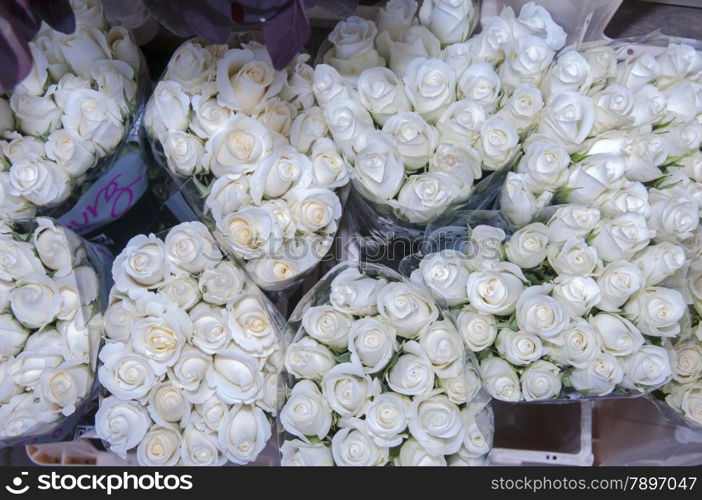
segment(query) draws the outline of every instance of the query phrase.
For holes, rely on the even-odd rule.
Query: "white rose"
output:
[[[403,442],[398,455],[394,460],[394,466],[446,466],[446,460],[443,455],[437,456],[430,454],[415,438],[409,438]]]
[[[350,95],[348,85],[335,68],[327,64],[317,64],[314,69],[314,77],[312,87],[316,100],[320,106],[326,106],[328,103],[337,98],[348,98]]]
[[[623,214],[632,213],[637,213],[646,216],[650,215],[650,207],[648,201],[648,192],[646,186],[639,182],[624,181],[621,187],[613,190],[607,189],[594,201],[592,202],[598,206],[602,214],[608,217],[616,217]]]
[[[370,402],[370,397],[380,392],[380,387],[377,380],[373,380],[365,373],[363,367],[360,363],[353,361],[339,364],[327,371],[321,382],[322,391],[333,411],[343,417],[359,416],[364,414]]]
[[[543,343],[535,334],[524,331],[520,331],[516,332],[508,329],[502,329],[498,334],[495,343],[497,350],[501,356],[514,365],[521,366],[530,364],[539,359],[543,353]]]
[[[521,376],[521,381],[522,393],[526,401],[545,400],[557,397],[560,392],[562,387],[560,370],[555,364],[543,360],[539,360],[526,368]]]
[[[302,439],[305,443],[309,443],[308,436],[315,436],[320,440],[325,439],[332,425],[332,414],[328,402],[313,381],[303,380],[294,385],[280,413],[280,422],[285,431]]]
[[[399,193],[397,201],[391,200],[389,204],[397,210],[406,219],[412,223],[424,223],[441,214],[453,203],[459,201],[463,188],[462,183],[457,183],[454,176],[441,172],[431,171],[409,177]]]
[[[675,345],[675,355],[674,376],[674,380],[680,384],[684,384],[696,381],[702,373],[702,346],[696,343],[684,342]]]
[[[227,461],[218,448],[217,438],[216,434],[199,430],[193,426],[187,426],[183,432],[182,436],[180,452],[180,460],[184,466],[221,466]]]
[[[693,46],[686,44],[669,43],[665,51],[657,57],[660,67],[661,76],[656,84],[664,87],[675,81],[698,74],[702,69],[702,57]]]
[[[419,114],[411,112],[402,112],[391,116],[385,123],[382,130],[386,134],[394,138],[398,154],[406,169],[413,171],[419,169],[427,164],[432,156],[437,145],[438,139],[436,130],[423,119]],[[376,142],[374,135],[370,145]]]
[[[702,110],[702,84],[686,81],[681,81],[663,90],[663,94],[666,98],[666,111],[674,116],[675,122],[686,122],[694,119]]]
[[[592,84],[597,85],[604,83],[616,75],[617,63],[617,54],[611,47],[604,45],[589,48],[581,52],[582,56],[587,60],[591,70]]]
[[[33,204],[23,197],[13,194],[14,190],[12,187],[9,172],[0,172],[0,215],[5,218],[13,220],[18,219],[26,219],[35,216],[35,208]]]
[[[213,54],[201,43],[197,41],[189,41],[179,46],[169,60],[163,80],[167,80],[174,81],[181,85],[183,91],[192,94],[197,92],[205,82],[213,80],[215,75],[215,65],[213,59]]]
[[[544,102],[541,91],[535,85],[527,83],[523,83],[514,88],[510,96],[502,98],[501,107],[497,113],[496,117],[512,124],[520,134],[526,133],[536,121],[540,113],[544,106]]]
[[[688,177],[697,182],[702,182],[702,152],[694,152],[676,162],[682,166],[681,171]]]
[[[327,467],[334,465],[331,449],[323,443],[308,444],[300,440],[295,439],[284,441],[280,448],[281,456],[281,466],[285,467],[294,466],[308,467],[312,466]]]
[[[185,399],[189,399],[190,393],[196,392],[205,379],[212,360],[210,356],[204,353],[199,349],[186,345],[183,349],[179,360],[168,370],[169,379],[175,386],[187,391],[184,395]]]
[[[256,60],[253,52],[247,49],[229,49],[216,63],[216,85],[218,92],[217,100],[219,104],[233,110],[247,114],[251,114],[255,107],[262,101],[278,94],[281,90],[285,81],[285,74],[281,72],[276,72],[267,61]]]
[[[315,105],[315,100],[312,85],[314,78],[314,68],[308,63],[310,56],[305,54],[301,54],[288,65],[288,78],[284,85],[280,95],[282,99],[278,107],[282,110],[284,107],[293,112],[300,109],[306,109]],[[282,133],[287,133],[286,127],[276,127],[276,129]]]
[[[630,89],[634,91],[658,77],[661,71],[660,65],[654,56],[648,52],[642,52],[641,54],[617,65],[617,72],[616,79]]]
[[[210,211],[215,221],[222,219],[227,214],[236,211],[241,207],[250,203],[251,200],[249,192],[249,176],[242,174],[226,174],[216,179],[211,186],[209,194],[205,200],[205,206],[206,210]]]
[[[644,392],[650,391],[663,385],[672,376],[672,368],[669,353],[662,347],[651,345],[644,345],[637,351],[631,355],[622,359],[624,375],[621,384],[624,388],[634,389]]]
[[[500,208],[507,216],[510,221],[518,225],[526,225],[531,221],[538,209],[537,200],[529,185],[529,179],[528,175],[509,171],[507,175],[506,179],[500,191]]]
[[[220,105],[215,98],[209,97],[202,95],[197,95],[192,97],[192,116],[188,126],[196,135],[202,139],[206,140],[213,136],[224,124],[232,115],[232,110]]]
[[[570,162],[570,158],[566,150],[558,143],[542,141],[534,141],[529,144],[524,155],[517,165],[516,171],[527,176],[527,183],[536,195],[546,191],[552,191],[565,183],[568,177],[568,166]]]
[[[461,446],[464,436],[463,419],[459,407],[449,401],[446,395],[433,393],[425,396],[416,397],[409,406],[408,415],[408,428],[413,438],[429,453],[436,456],[449,455],[457,452]]]
[[[443,45],[447,45],[463,41],[469,37],[474,25],[474,8],[471,1],[463,0],[459,1],[451,0],[430,0],[422,3],[418,13],[419,21],[430,29],[439,39]]]
[[[386,31],[390,32],[390,36],[397,36],[412,25],[418,6],[416,0],[390,0],[378,10],[377,24],[379,33]]]
[[[669,156],[676,157],[685,155],[698,149],[702,143],[702,125],[694,120],[685,124],[677,126],[670,126],[663,129],[662,134],[665,138],[669,147]]]
[[[254,461],[266,445],[271,435],[271,426],[264,412],[259,408],[248,405],[233,405],[230,410],[223,425],[219,428],[218,437],[219,448],[231,462],[241,465]]]
[[[415,59],[421,57],[439,57],[441,50],[441,42],[428,28],[422,25],[413,25],[398,33],[381,32],[376,38],[376,47],[381,54],[388,62],[387,66],[398,76],[402,77],[406,72],[408,65]]]
[[[44,269],[42,263],[35,254],[31,244],[26,242],[16,241],[8,237],[0,237],[0,251],[3,257],[0,260],[0,278],[7,281],[13,281],[31,274],[43,273]]]
[[[377,302],[379,293],[384,287],[386,282],[382,279],[377,279],[368,277],[361,273],[358,269],[350,268],[338,274],[332,281],[330,287],[330,302],[337,311],[358,316],[376,314],[378,309]]]
[[[566,92],[556,96],[544,109],[544,117],[539,123],[537,131],[548,135],[560,141],[566,148],[567,152],[574,152],[591,132],[595,118],[595,112],[592,99],[581,94],[573,92]]]
[[[673,243],[689,238],[698,225],[699,219],[699,208],[693,197],[682,188],[678,187],[672,187],[667,189],[650,189],[648,199],[651,209],[651,215],[648,221],[655,234],[657,241],[669,241]]]
[[[691,383],[680,387],[679,393],[670,395],[665,399],[673,407],[673,403],[670,399],[674,396],[678,400],[676,406],[687,417],[698,423],[702,422],[702,384],[698,383]]]
[[[95,417],[95,423],[97,436],[109,443],[110,450],[122,458],[126,458],[128,451],[141,443],[150,425],[150,420],[144,407],[135,401],[124,401],[113,396],[109,396],[101,401]]]
[[[584,315],[593,307],[597,306],[601,299],[601,293],[598,285],[593,278],[589,277],[578,276],[560,275],[553,282],[553,297],[566,308],[572,318],[576,318]]]
[[[562,243],[571,238],[585,238],[598,224],[601,217],[599,210],[581,205],[569,205],[558,208],[547,224],[549,231],[549,236],[552,243]]]
[[[445,392],[451,402],[458,404],[463,404],[474,399],[480,390],[482,386],[480,379],[475,370],[462,368],[458,370],[457,376],[453,377],[439,379],[439,385]]]
[[[56,282],[44,274],[34,273],[18,279],[15,287],[9,293],[9,303],[12,313],[17,320],[29,328],[41,328],[54,321],[61,308],[62,300],[60,292]]]
[[[285,197],[293,219],[299,229],[311,233],[317,232],[334,233],[337,228],[337,223],[341,216],[342,208],[338,197],[332,190],[324,188],[299,188],[288,192]]]
[[[455,101],[456,93],[456,75],[452,67],[439,59],[434,59],[419,57],[410,62],[405,71],[402,78],[405,85],[405,90],[408,98],[417,113],[427,120],[432,122],[436,121],[448,106]]]
[[[282,244],[282,236],[281,229],[273,213],[265,208],[249,206],[225,215],[221,220],[217,221],[217,227],[221,233],[224,243],[241,258],[250,259],[272,254],[276,252]]]
[[[368,68],[359,76],[357,84],[360,102],[371,114],[377,123],[382,126],[388,118],[397,113],[410,111],[410,104],[405,93],[404,87],[399,79],[390,69],[383,67]]]
[[[223,350],[219,350],[215,355],[206,378],[208,386],[215,388],[215,392],[224,402],[237,405],[253,403],[259,396],[263,388],[264,380],[259,360],[241,350],[230,345]]]
[[[521,10],[514,26],[515,33],[518,35],[523,32],[530,33],[544,40],[551,49],[555,50],[559,50],[565,45],[566,39],[566,33],[552,18],[548,10],[542,6],[534,2],[530,2],[522,6]]]
[[[482,361],[480,365],[480,375],[486,389],[491,396],[502,401],[509,401],[514,402],[522,399],[518,377],[513,368],[507,361],[497,357],[493,357]]]
[[[38,384],[41,376],[44,371],[59,366],[64,360],[63,356],[58,352],[35,350],[30,346],[30,342],[26,343],[24,351],[17,356],[12,364],[9,368],[9,373],[15,384],[29,389],[34,390]],[[55,334],[52,343],[55,349],[60,342],[60,337]],[[56,330],[51,333],[56,334]]]
[[[320,107],[313,107],[307,109],[295,117],[290,127],[290,143],[296,150],[302,153],[307,153],[315,142],[323,138],[327,135],[328,131],[323,112]]]
[[[200,301],[201,297],[198,287],[198,283],[194,279],[186,277],[179,278],[176,277],[165,280],[158,288],[158,293],[166,297],[175,303],[184,310],[187,311]]]
[[[301,339],[292,343],[287,347],[285,355],[285,365],[287,372],[298,378],[312,380],[320,382],[325,374],[336,365],[333,353],[325,346],[308,337],[304,337]]]
[[[659,166],[665,164],[669,154],[668,149],[668,144],[664,136],[660,134],[640,134],[633,139],[629,156],[627,160],[627,178],[631,180],[642,182],[649,182],[661,176],[662,174]]]
[[[96,158],[93,146],[90,142],[86,142],[77,137],[73,132],[63,129],[53,131],[48,137],[46,144],[46,153],[47,157],[55,162],[73,177],[77,177],[82,175],[95,165]]]
[[[103,316],[103,323],[107,337],[113,340],[119,340],[127,343],[132,333],[132,327],[137,318],[133,303],[128,299],[123,299],[110,304]]]
[[[532,223],[527,225],[515,232],[504,246],[505,255],[508,260],[513,263],[524,269],[534,268],[541,264],[546,258],[549,241],[549,230],[543,223]]]
[[[341,75],[354,85],[359,75],[365,69],[376,66],[384,66],[384,60],[374,48],[374,40],[378,32],[377,28],[374,22],[356,16],[352,16],[338,23],[327,37],[333,46],[324,56],[324,63],[332,66],[338,70]]]
[[[447,107],[436,122],[436,128],[439,133],[439,138],[443,141],[454,142],[459,144],[472,145],[478,139],[480,130],[487,117],[485,107],[471,100],[464,99],[455,102]]]
[[[397,345],[395,329],[391,325],[371,317],[365,317],[353,322],[348,333],[348,349],[352,356],[358,358],[366,373],[375,373],[385,368],[395,352]]]
[[[236,174],[254,171],[261,161],[269,155],[273,146],[273,140],[269,129],[259,121],[241,114],[237,114],[225,121],[221,126],[205,144],[205,153],[201,161],[217,178],[227,174]]]
[[[476,145],[476,148],[480,154],[483,161],[483,168],[487,170],[496,170],[508,163],[514,155],[519,139],[517,131],[512,124],[498,118],[491,118],[484,122],[480,129],[480,137]]]
[[[636,293],[624,306],[624,310],[641,331],[647,335],[659,337],[676,337],[680,332],[679,321],[685,313],[686,308],[684,299],[681,293],[676,290],[662,287],[648,286]]]
[[[481,271],[471,273],[467,282],[468,295],[470,304],[478,311],[485,314],[508,315],[514,312],[517,301],[524,288],[523,282],[526,280],[520,269],[515,265],[510,263],[502,263],[501,265]]]
[[[419,341],[420,346],[432,364],[435,372],[438,376],[443,378],[452,377],[457,377],[464,371],[462,367],[464,350],[461,338],[450,320],[445,319],[440,321],[435,321],[429,324],[420,332]]]
[[[115,288],[119,291],[127,294],[134,299],[146,293],[148,289],[158,286],[164,279],[166,272],[166,267],[164,243],[153,235],[137,235],[128,242],[126,247],[115,259],[112,270],[112,274],[115,284]]]
[[[1,434],[4,438],[25,436],[34,432],[46,431],[49,423],[53,422],[60,418],[60,414],[51,410],[42,403],[31,393],[24,393],[12,397],[8,403],[0,407],[0,419],[3,423],[3,428]]]
[[[323,110],[324,119],[336,143],[350,161],[355,157],[355,153],[363,149],[367,144],[367,136],[370,130],[374,129],[373,119],[370,114],[357,100],[351,98],[333,99]]]
[[[403,353],[398,359],[394,366],[386,373],[386,379],[389,386],[394,392],[409,396],[415,396],[429,393],[433,389],[434,381],[434,371],[431,361],[427,356],[418,343],[411,341],[404,344],[403,349]]]
[[[629,113],[629,117],[632,125],[637,126],[646,125],[660,122],[665,119],[665,115],[667,104],[667,97],[655,86],[650,84],[646,84],[634,91],[633,98],[633,105]]]
[[[499,74],[504,90],[509,92],[523,82],[538,85],[553,59],[555,52],[541,39],[534,36],[527,35],[517,37],[512,51],[507,56],[499,69]]]
[[[332,452],[335,464],[338,466],[383,466],[389,461],[389,449],[386,447],[380,447],[375,444],[371,438],[367,422],[359,419],[344,419],[340,424],[340,428],[332,438]]]
[[[562,348],[561,355],[556,361],[560,363],[566,363],[579,368],[585,368],[591,359],[600,353],[600,341],[596,331],[584,318],[576,318],[564,331],[562,335]]]
[[[10,106],[14,112],[15,118],[21,130],[26,134],[36,136],[41,136],[48,135],[59,126],[61,118],[61,111],[57,106],[52,96],[49,94],[45,96],[34,96],[27,93],[19,92],[14,92],[10,98]]]
[[[147,411],[156,425],[168,427],[172,424],[178,424],[189,419],[191,408],[190,402],[187,401],[182,391],[169,381],[155,385],[152,389],[148,397]]]
[[[223,261],[214,266],[205,270],[200,277],[198,286],[204,300],[212,304],[221,305],[230,304],[235,300],[245,287],[245,278],[243,272],[234,264],[227,261]]]
[[[173,174],[181,176],[191,176],[202,171],[204,167],[202,163],[202,157],[204,153],[204,147],[202,142],[194,135],[179,131],[171,131],[164,137],[163,147],[168,166]]]
[[[643,215],[630,213],[618,216],[600,224],[591,241],[592,247],[597,250],[599,257],[606,262],[611,262],[622,259],[626,260],[632,258],[636,253],[648,245],[653,234],[649,228]]]
[[[137,86],[134,69],[130,65],[123,61],[113,61],[105,60],[97,63],[91,72],[91,77],[95,80],[98,90],[115,101],[120,111],[124,115],[128,115],[133,109],[135,105]]]
[[[589,156],[573,167],[570,171],[566,187],[568,192],[567,197],[569,202],[591,204],[601,196],[607,200],[608,190],[615,190],[622,187],[626,170],[626,163],[623,157],[613,154],[602,153]]]
[[[169,231],[164,241],[164,249],[166,260],[176,268],[178,273],[196,274],[217,264],[222,258],[222,254],[216,246],[214,239],[204,225],[199,222],[188,222],[180,224]]]
[[[340,187],[348,183],[350,177],[349,168],[346,162],[338,152],[332,140],[324,137],[318,139],[314,142],[310,156],[312,163],[312,184],[319,187],[332,188]]]
[[[110,152],[118,145],[125,133],[125,128],[117,102],[112,98],[95,90],[87,89],[77,89],[72,91],[65,104],[64,113],[61,119],[64,129],[76,134],[80,140],[92,142],[98,149],[104,152]]]
[[[80,361],[67,361],[56,367],[47,369],[42,373],[36,390],[42,403],[48,407],[60,411],[67,416],[74,413],[78,404],[87,396],[92,386],[93,378],[89,368]]]
[[[434,154],[430,160],[429,167],[430,172],[442,172],[452,176],[462,184],[457,195],[456,201],[460,201],[468,197],[473,190],[473,186],[476,180],[482,176],[480,155],[476,150],[471,147],[464,147],[460,145],[451,143],[439,143]]]
[[[384,286],[377,295],[377,307],[379,315],[395,327],[398,336],[406,338],[414,338],[425,325],[434,321],[438,318],[439,311],[433,300],[420,289],[413,285],[399,282],[394,282]]]
[[[467,67],[458,77],[457,87],[459,91],[459,97],[472,100],[482,104],[487,111],[491,112],[495,112],[497,107],[497,103],[500,93],[500,79],[490,63],[484,62],[475,62]]]
[[[38,255],[44,265],[48,268],[56,271],[55,277],[62,277],[68,275],[72,270],[75,261],[85,258],[85,251],[82,247],[82,243],[79,237],[71,231],[55,223],[50,219],[41,217],[36,219],[37,226],[33,234],[33,242]]]
[[[18,354],[22,351],[30,331],[25,330],[10,314],[2,314],[0,318],[0,358],[5,359]]]
[[[558,59],[549,69],[541,84],[541,89],[546,100],[549,101],[551,97],[564,92],[579,92],[584,93],[589,90],[592,81],[591,68],[586,58],[577,51],[573,50],[562,55]]]
[[[597,307],[606,311],[617,312],[622,305],[633,295],[643,287],[646,282],[645,278],[637,264],[622,260],[610,263],[604,268],[597,281],[601,294],[601,300]]]
[[[683,248],[668,242],[664,242],[659,244],[649,246],[637,254],[633,262],[638,268],[645,279],[646,285],[656,285],[672,275],[684,265],[686,259]]]
[[[191,414],[193,424],[200,430],[206,432],[217,432],[224,423],[229,407],[229,405],[224,402],[213,392],[200,402],[194,403],[193,410]]]
[[[561,245],[550,244],[547,251],[547,257],[549,265],[559,274],[581,276],[590,276],[598,274],[602,268],[602,263],[595,248],[587,245],[585,241],[579,238],[571,237],[566,242]]]
[[[255,356],[268,356],[277,348],[278,338],[277,330],[271,319],[268,311],[263,303],[255,295],[245,295],[232,305],[228,320],[228,328],[236,345],[245,351]]]
[[[294,186],[306,187],[311,181],[312,165],[308,157],[299,153],[293,147],[285,147],[275,151],[261,162],[256,168],[250,179],[250,192],[252,200],[255,204],[260,204],[263,198],[269,199],[281,197]]]
[[[189,317],[185,311],[169,301],[168,306],[149,302],[149,297],[145,297],[144,301],[147,308],[154,308],[147,311],[147,315],[138,319],[132,329],[132,337],[131,341],[135,351],[149,359],[150,364],[157,375],[165,373],[166,368],[175,364],[179,357],[183,346],[190,337],[192,332],[192,324]]]
[[[37,138],[30,136],[24,136],[16,132],[11,132],[7,137],[7,141],[0,141],[0,146],[6,158],[11,164],[19,162],[27,157],[38,158],[44,157],[46,151],[44,142]]]
[[[14,396],[24,392],[24,388],[15,383],[14,379],[10,373],[10,369],[14,361],[14,357],[10,357],[0,362],[0,402],[4,404],[8,403]]]
[[[447,249],[427,256],[420,261],[418,270],[413,272],[412,280],[424,285],[429,288],[433,296],[443,301],[450,306],[460,304],[467,301],[466,283],[470,270],[464,254],[454,250]]]
[[[606,353],[616,356],[625,356],[633,353],[639,349],[644,343],[644,339],[640,331],[628,320],[616,314],[606,313],[599,313],[589,319],[591,326],[597,331],[602,350]]]
[[[366,413],[366,421],[371,438],[377,446],[393,447],[400,445],[406,435],[401,433],[407,428],[408,408],[408,399],[392,392],[387,392],[375,396]]]
[[[71,192],[72,187],[68,173],[51,160],[39,158],[29,158],[13,163],[9,171],[9,179],[10,183],[9,190],[10,195],[20,196],[33,203],[40,206],[57,204],[67,199]]]
[[[307,334],[318,341],[331,347],[337,349],[346,348],[348,345],[348,334],[354,320],[351,315],[336,310],[329,304],[306,308],[302,315],[302,326]]]
[[[101,384],[112,394],[121,399],[136,399],[145,396],[151,389],[157,379],[146,357],[132,351],[128,345],[117,342],[106,344],[100,351],[99,357],[102,364],[98,369],[98,376]]]
[[[497,335],[497,320],[493,315],[480,313],[471,309],[463,309],[459,314],[457,320],[458,330],[466,346],[476,353],[486,349],[492,345]]]
[[[598,355],[590,360],[588,364],[584,367],[574,369],[570,376],[570,382],[575,390],[587,395],[600,396],[605,396],[612,392],[615,388],[622,380],[623,376],[623,372],[621,367],[614,356],[605,352]]]

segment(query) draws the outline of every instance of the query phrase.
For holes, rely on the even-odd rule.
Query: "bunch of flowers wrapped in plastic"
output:
[[[499,16],[483,18],[481,33],[469,39],[474,23],[474,8],[471,1],[426,0],[419,9],[416,0],[390,0],[380,11],[376,22],[353,17],[339,23],[328,37],[332,46],[323,56],[324,63],[315,67],[314,90],[335,141],[353,167],[353,186],[380,213],[389,213],[408,223],[423,224],[445,211],[449,205],[466,201],[483,175],[509,165],[518,151],[520,139],[532,130],[544,103],[538,85],[556,53],[565,44],[566,34],[542,7],[529,3],[522,8],[518,17],[507,7]]]
[[[101,334],[101,318],[98,301],[101,290],[96,272],[88,257],[88,250],[80,237],[47,218],[37,218],[35,229],[28,230],[17,222],[0,224],[0,370],[0,439],[4,442],[21,442],[25,439],[51,433],[57,439],[54,429],[66,417],[80,413],[79,408],[93,391],[96,356]]]
[[[525,224],[542,207],[554,201],[585,204],[598,208],[606,217],[618,217],[624,214],[638,214],[644,218],[656,242],[667,242],[682,246],[690,259],[700,255],[700,208],[702,204],[702,154],[699,149],[702,142],[702,124],[697,120],[702,108],[702,54],[691,46],[651,37],[648,42],[596,45],[581,51],[573,50],[563,53],[549,70],[541,85],[546,97],[546,105],[536,131],[524,144],[524,155],[506,181],[501,198],[501,207],[516,223]]]
[[[680,321],[686,313],[685,299],[679,291],[662,283],[681,269],[685,262],[683,249],[667,242],[652,244],[652,234],[640,214],[626,214],[609,220],[595,208],[576,205],[556,207],[547,223],[533,222],[515,231],[508,237],[502,228],[476,224],[464,250],[449,249],[427,255],[412,274],[412,280],[428,287],[436,297],[451,307],[456,318],[459,332],[467,346],[480,354],[480,372],[484,385],[493,397],[509,401],[550,399],[576,395],[604,396],[616,392],[644,393],[660,387],[672,377],[669,342],[681,332]]]
[[[202,223],[191,222],[172,227],[163,241],[152,234],[133,237],[125,249],[115,260],[112,272],[115,283],[104,319],[106,343],[100,352],[99,381],[111,396],[102,399],[96,417],[96,431],[114,453],[124,457],[129,449],[136,447],[137,461],[143,465],[219,465],[229,460],[237,465],[253,461],[265,447],[271,434],[270,415],[275,415],[277,375],[283,362],[278,330],[280,325],[273,307],[237,266],[223,257],[212,236]]]
[[[289,323],[294,339],[286,350],[285,363],[289,383],[285,402],[279,413],[280,427],[284,434],[281,440],[282,465],[382,466],[387,464],[402,465],[466,465],[482,463],[492,444],[492,415],[475,369],[451,320],[444,317],[430,295],[387,269],[373,267],[361,269],[355,265],[339,264],[303,300]]]
[[[89,172],[101,159],[115,150],[127,131],[137,100],[137,85],[141,68],[141,54],[126,28],[107,26],[100,2],[70,0],[76,19],[76,31],[68,36],[44,25],[30,44],[34,62],[30,74],[7,96],[0,96],[0,217],[12,219],[32,217],[37,210],[58,205],[69,197],[75,188],[81,185]]]
[[[312,91],[313,68],[305,63],[309,56],[302,55],[285,71],[275,71],[264,46],[256,42],[242,43],[239,49],[223,45],[207,45],[194,39],[182,45],[172,57],[146,108],[145,123],[156,151],[173,175],[182,180],[191,179],[190,190],[195,191],[195,201],[213,218],[222,246],[247,262],[246,268],[257,283],[267,289],[285,288],[311,268],[327,253],[342,213],[342,206],[338,192],[349,180],[348,168],[331,139],[327,138],[327,127]]]

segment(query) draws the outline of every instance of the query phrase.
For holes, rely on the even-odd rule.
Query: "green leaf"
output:
[[[657,124],[655,124],[652,126],[652,130],[655,131],[668,127],[673,121],[672,119],[669,121]]]
[[[571,162],[575,164],[579,163],[585,159],[589,156],[588,154],[574,153],[570,155],[571,159]]]
[[[580,188],[561,187],[556,190],[555,195],[557,202],[562,203],[567,202],[569,197],[571,193]]]

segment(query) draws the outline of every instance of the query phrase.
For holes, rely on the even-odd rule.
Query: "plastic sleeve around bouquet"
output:
[[[347,193],[348,167],[331,140],[311,89],[312,67],[306,63],[308,55],[300,54],[286,70],[275,71],[264,46],[257,41],[261,34],[251,32],[235,34],[228,45],[208,45],[196,39],[184,42],[172,57],[146,108],[144,122],[155,160],[171,175],[191,209],[212,229],[223,248],[242,262],[254,281],[265,290],[286,291],[299,284],[329,250],[338,227]]]
[[[494,397],[506,401],[563,401],[572,399],[627,396],[634,397],[657,389],[672,379],[674,358],[671,342],[681,332],[678,323],[686,307],[682,295],[665,281],[679,269],[682,251],[666,244],[649,245],[649,240],[635,249],[617,248],[623,253],[614,255],[611,241],[602,241],[602,232],[592,232],[598,221],[597,214],[587,207],[568,205],[543,209],[533,223],[524,226],[514,225],[502,211],[468,211],[454,213],[428,227],[422,253],[406,258],[399,270],[413,281],[427,287],[435,299],[454,318],[464,342],[479,357],[484,388]],[[654,301],[666,313],[658,317],[650,311]]]
[[[109,289],[109,271],[111,256],[105,248],[85,241],[50,218],[41,217],[31,221],[4,222],[0,227],[0,241],[3,257],[0,263],[2,314],[2,351],[0,361],[0,446],[13,446],[61,440],[71,432],[81,417],[92,407],[97,391],[96,364],[102,333],[102,316]]]
[[[278,425],[282,466],[308,466],[459,465],[483,464],[492,445],[493,418],[488,395],[481,389],[474,356],[464,348],[453,323],[435,303],[427,292],[384,266],[345,262],[334,267],[302,298],[286,325],[285,371],[280,378]]]
[[[114,210],[110,199],[115,191],[127,187],[140,196],[146,188],[146,177],[134,174],[135,166],[119,165],[129,141],[134,142],[139,127],[133,127],[142,111],[150,86],[146,62],[128,29],[107,26],[99,1],[91,11],[91,17],[78,16],[75,34],[64,35],[45,26],[32,41],[33,68],[27,78],[13,89],[8,101],[0,98],[0,166],[1,216],[6,219],[24,219],[38,214],[59,218],[68,212],[77,222],[69,225],[76,232],[84,234],[120,216],[127,208],[125,198],[120,198],[118,209]]]
[[[105,315],[106,342],[100,352],[98,376],[104,392],[96,418],[96,433],[111,451],[124,458],[129,451],[135,449],[137,462],[142,465],[221,465],[228,461],[235,464],[246,464],[256,460],[268,444],[276,408],[277,377],[282,364],[281,336],[283,321],[280,314],[244,271],[235,262],[228,259],[205,226],[198,221],[179,224],[162,235],[136,235],[115,259],[112,273],[115,283]]]

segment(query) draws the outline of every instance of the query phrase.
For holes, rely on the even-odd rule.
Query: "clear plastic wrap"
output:
[[[146,108],[144,122],[155,159],[174,179],[182,196],[199,218],[211,228],[225,251],[242,263],[257,284],[267,291],[284,291],[298,285],[328,251],[337,230],[347,192],[348,168],[330,138],[311,88],[312,67],[306,63],[309,56],[301,54],[284,71],[275,71],[264,46],[258,42],[261,33],[250,32],[234,34],[228,45],[208,45],[196,39],[185,42],[173,55]]]
[[[134,448],[139,465],[221,465],[227,462],[243,464],[255,461],[268,444],[275,414],[277,379],[283,356],[281,337],[283,322],[281,315],[245,272],[226,256],[204,225],[197,221],[178,224],[160,238],[152,234],[135,236],[115,259],[112,271],[115,284],[110,294],[110,304],[105,313],[106,342],[100,352],[98,376],[104,391],[96,417],[96,432],[110,450],[123,458]]]
[[[109,289],[109,271],[111,256],[105,248],[88,242],[50,218],[40,217],[30,221],[3,222],[0,226],[1,263],[0,270],[2,309],[2,351],[0,359],[1,386],[0,405],[0,446],[14,446],[61,440],[71,432],[79,420],[90,408],[97,393],[96,364],[102,333],[102,316]]]
[[[607,247],[589,225],[590,208],[574,205],[543,208],[532,225],[514,225],[502,211],[468,211],[454,213],[429,225],[421,254],[405,258],[399,269],[414,282],[426,286],[440,305],[449,310],[465,340],[481,361],[481,373],[486,389],[494,397],[508,401],[562,401],[584,398],[639,396],[657,389],[672,379],[674,358],[671,342],[679,333],[677,325],[683,303],[682,296],[667,282],[679,268],[679,259],[666,259],[667,246],[650,244],[614,257],[601,258],[592,250]],[[667,323],[652,314],[651,297],[670,317]],[[524,374],[533,369],[542,379],[542,387],[526,379]],[[510,389],[505,392],[497,389],[500,380]],[[651,368],[644,374],[641,366]]]
[[[0,215],[5,219],[24,219],[40,214],[58,218],[68,212],[77,222],[61,221],[81,234],[105,224],[123,214],[146,189],[146,175],[140,175],[133,159],[128,160],[130,169],[122,161],[126,151],[138,136],[138,119],[150,88],[146,62],[129,31],[121,27],[110,27],[105,20],[100,1],[86,7],[74,1],[73,8],[82,7],[76,15],[76,32],[67,36],[44,26],[30,44],[34,60],[32,71],[6,98],[0,98],[0,187],[1,192]],[[115,201],[122,189],[129,189],[134,196],[129,204],[124,196]]]
[[[410,283],[399,274],[384,266],[344,262],[334,267],[302,298],[286,325],[285,372],[280,378],[278,425],[282,465],[478,465],[483,464],[491,447],[494,428],[490,399],[480,386],[474,355],[464,348],[452,322],[436,305],[426,291]],[[423,427],[420,421],[430,422],[432,414],[442,428]]]

